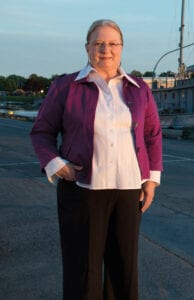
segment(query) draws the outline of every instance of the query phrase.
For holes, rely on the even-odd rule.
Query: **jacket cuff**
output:
[[[57,172],[62,168],[68,163],[68,161],[63,159],[60,157],[56,157],[50,161],[45,167],[46,174],[49,181],[50,182],[55,185],[57,181],[58,177],[56,174],[56,172]]]
[[[155,182],[157,186],[159,186],[161,181],[161,171],[150,171],[150,178],[144,179],[142,182],[142,184],[146,182],[147,181],[151,181]]]

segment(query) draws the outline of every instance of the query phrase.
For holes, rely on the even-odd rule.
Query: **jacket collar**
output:
[[[87,65],[80,71],[75,79],[75,81],[82,80],[80,79],[84,79],[92,72],[98,72],[89,64]],[[139,88],[140,88],[139,84],[129,75],[126,73],[122,67],[118,67],[120,68],[118,70],[120,75],[118,76],[121,78],[125,77],[128,81]]]

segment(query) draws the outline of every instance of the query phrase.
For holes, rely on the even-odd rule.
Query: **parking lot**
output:
[[[39,165],[30,142],[29,133],[33,123],[16,120],[0,118],[0,231],[0,300],[37,300],[41,299],[50,300],[62,300],[62,285],[61,262],[57,216],[55,189],[40,172]],[[157,193],[152,207],[143,215],[140,238],[139,264],[140,300],[194,300],[194,294],[194,203],[194,141],[171,139],[163,139],[164,169],[161,186],[157,188]]]

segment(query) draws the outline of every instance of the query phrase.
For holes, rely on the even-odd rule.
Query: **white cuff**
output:
[[[46,174],[49,181],[50,182],[55,185],[56,185],[58,178],[57,174],[56,176],[56,172],[57,172],[62,168],[68,163],[68,161],[63,159],[60,157],[56,157],[50,161],[45,167]]]
[[[142,184],[147,181],[151,181],[156,182],[157,186],[161,185],[160,184],[161,178],[161,171],[150,171],[150,178],[146,179],[145,178],[142,182]]]

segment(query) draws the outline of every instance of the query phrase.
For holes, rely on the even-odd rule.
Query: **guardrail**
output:
[[[7,117],[15,119],[34,121],[36,119],[38,112],[39,111],[30,111],[18,110],[14,110],[0,109],[0,116]]]
[[[163,136],[168,138],[183,139],[190,139],[194,140],[194,114],[189,114],[187,115],[162,115],[161,118],[161,124],[163,135]],[[38,111],[10,110],[4,109],[0,109],[0,116],[15,119],[31,121],[35,121],[36,117],[37,117]]]
[[[194,128],[194,113],[189,113],[185,114],[175,114],[169,115],[171,114],[164,115],[160,115],[161,127],[164,128],[179,129],[190,128]]]

